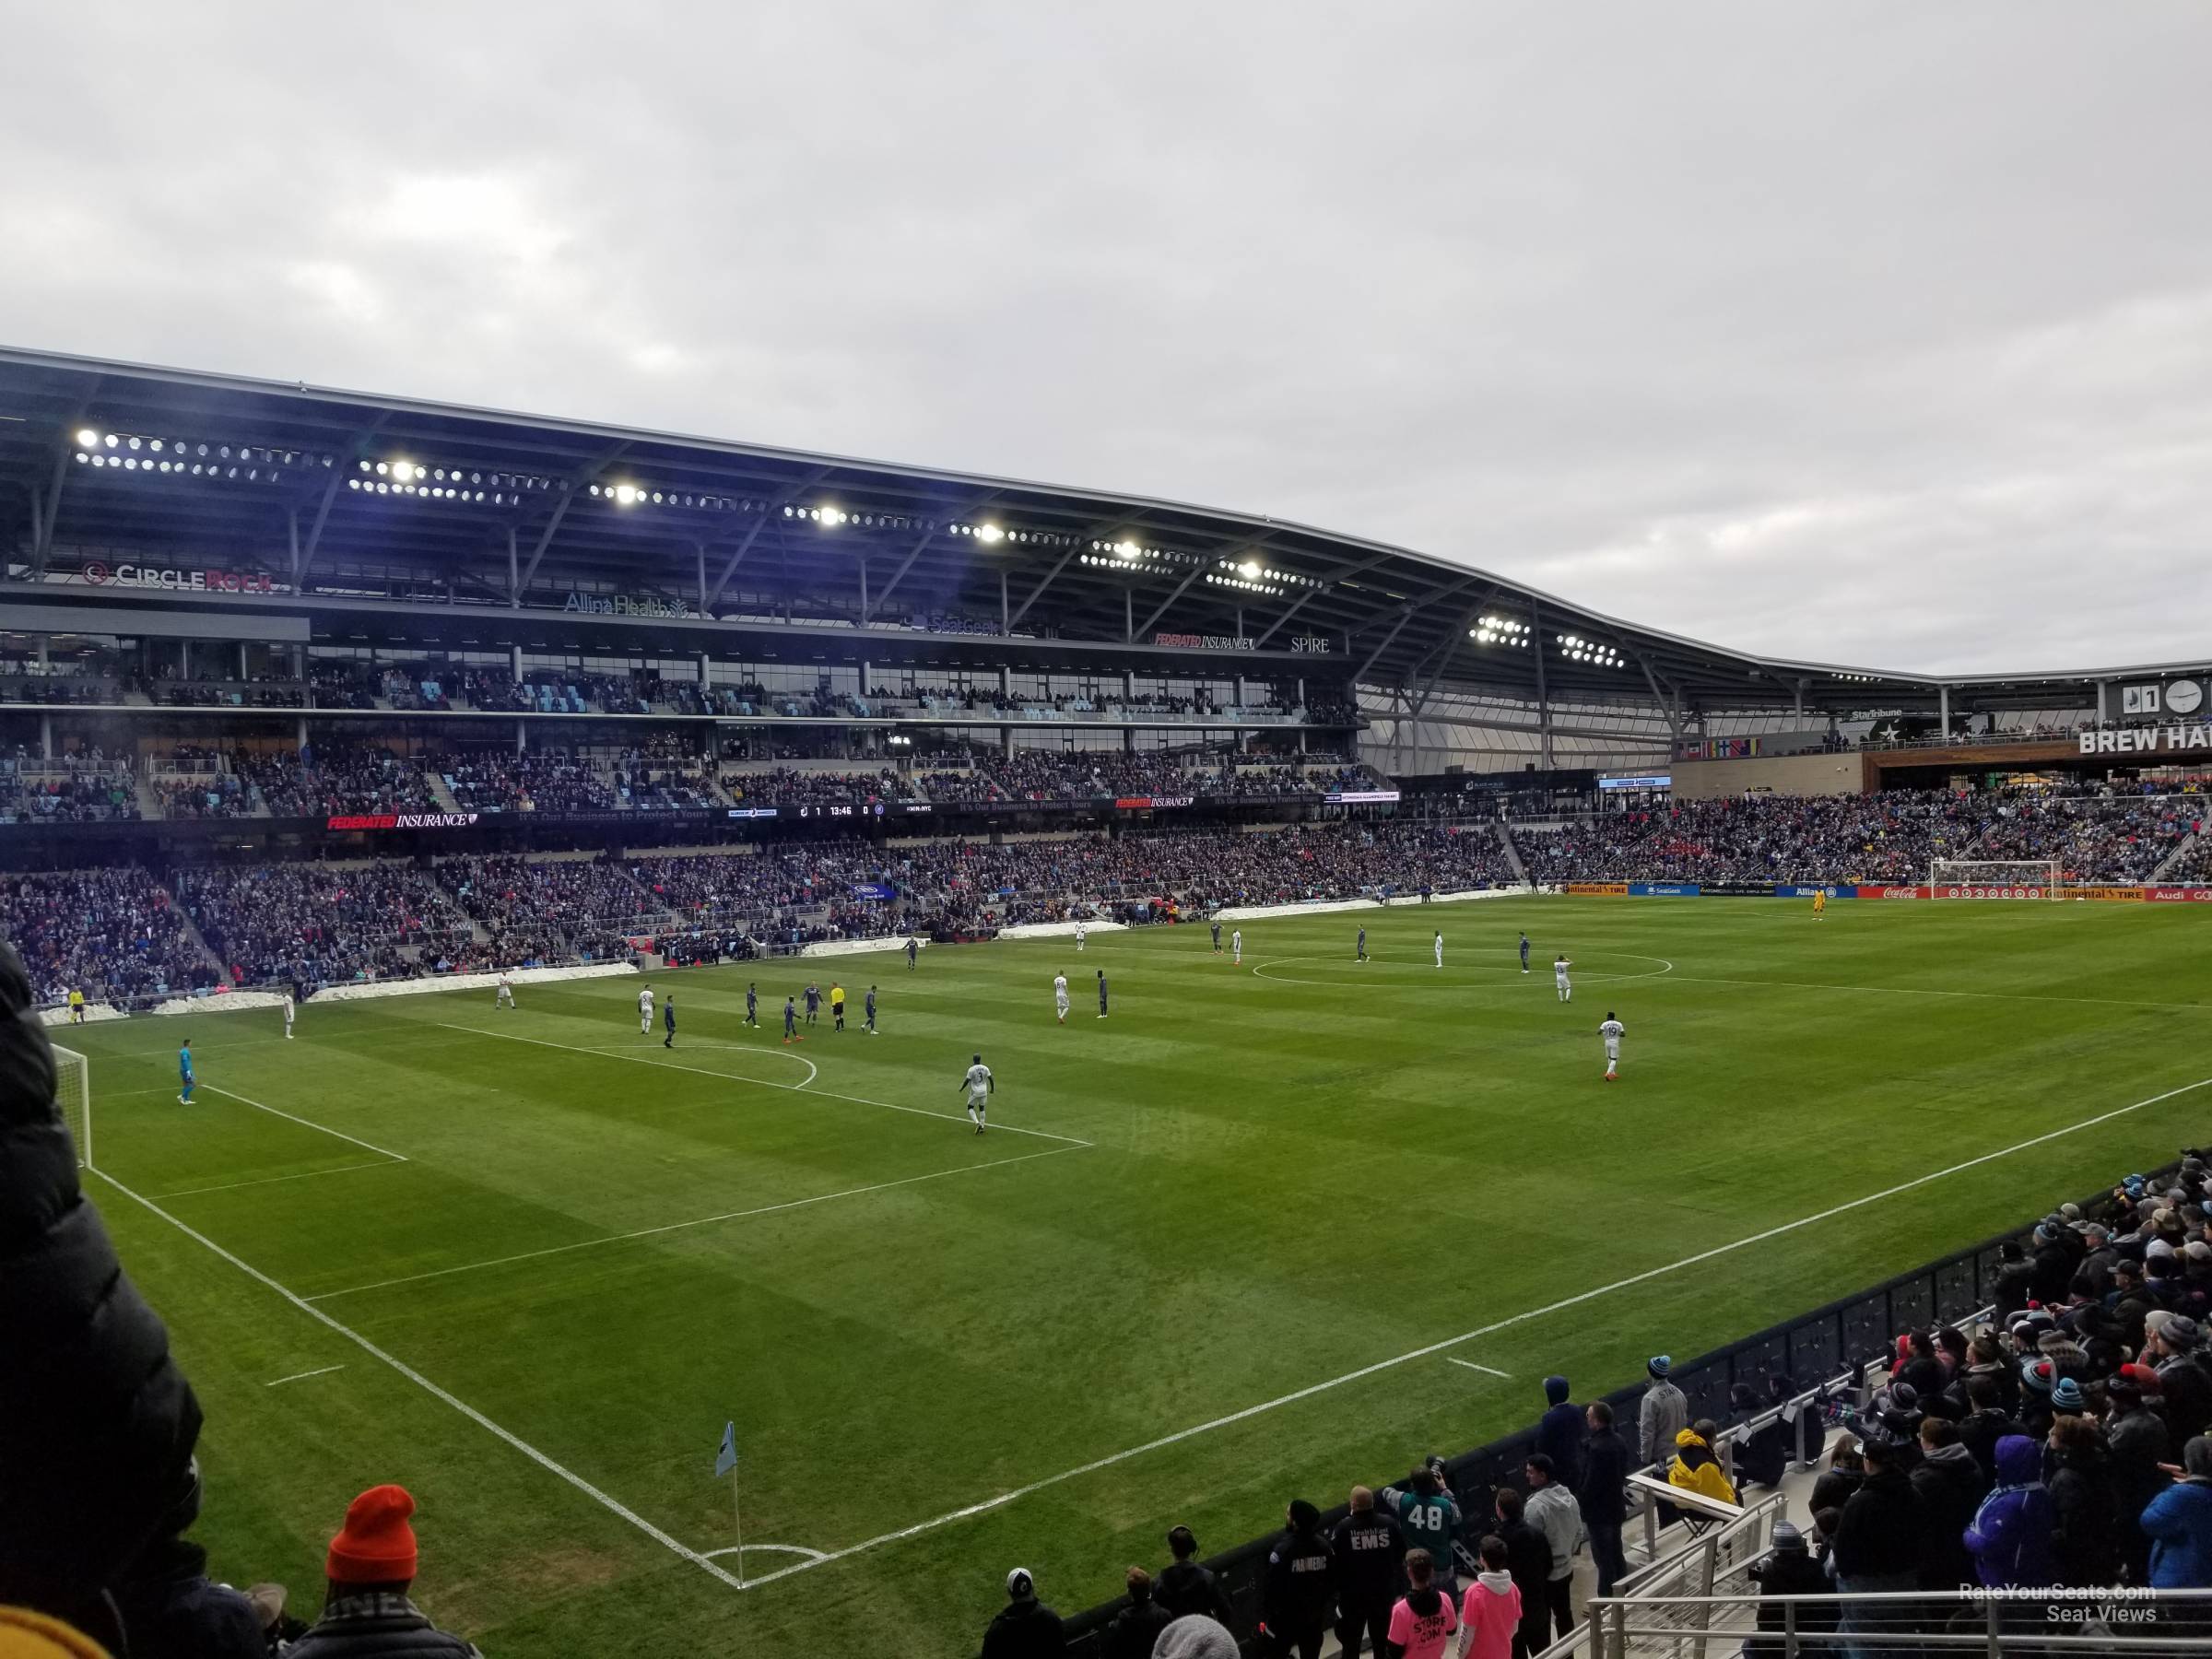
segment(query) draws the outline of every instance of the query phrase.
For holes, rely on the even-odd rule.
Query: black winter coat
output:
[[[1920,1501],[1906,1473],[1893,1468],[1872,1472],[1844,1504],[1832,1553],[1841,1580],[1917,1573],[1922,1566],[1924,1531]]]
[[[1063,1622],[1052,1608],[1033,1599],[1010,1603],[997,1614],[986,1630],[982,1649],[982,1659],[1038,1659],[1065,1653],[1065,1640]]]
[[[481,1659],[477,1650],[465,1640],[439,1629],[404,1595],[380,1592],[344,1599],[327,1606],[323,1618],[285,1652],[285,1659]],[[985,1653],[995,1653],[986,1636]]]
[[[1225,1592],[1216,1573],[1194,1561],[1175,1561],[1155,1576],[1154,1601],[1178,1618],[1193,1614],[1207,1616],[1228,1627],[1233,1616]]]
[[[97,1210],[80,1190],[74,1148],[56,1102],[54,1060],[43,1028],[34,1020],[28,975],[12,947],[0,944],[0,1328],[8,1358],[0,1366],[0,1602],[32,1606],[88,1623],[87,1608],[152,1542],[185,1477],[202,1421],[198,1404],[169,1354],[166,1329],[124,1275]]]
[[[1609,1427],[1590,1435],[1583,1444],[1582,1480],[1575,1493],[1586,1526],[1618,1526],[1625,1524],[1627,1514],[1625,1482],[1630,1465],[1630,1450],[1615,1430]]]
[[[2118,1574],[2122,1559],[2118,1512],[2114,1500],[2110,1458],[2100,1443],[2084,1452],[2055,1454],[2046,1482],[2053,1511],[2053,1563],[2060,1584],[2083,1587],[2112,1585]]]
[[[1262,1621],[1279,1635],[1321,1626],[1327,1621],[1334,1598],[1334,1574],[1329,1535],[1316,1529],[1307,1534],[1287,1529],[1273,1544],[1262,1583]]]
[[[1989,1487],[1974,1457],[1962,1443],[1938,1448],[1926,1454],[1908,1477],[1918,1499],[1924,1527],[1920,1582],[1924,1587],[1948,1591],[1974,1582],[1972,1559],[1962,1540]]]

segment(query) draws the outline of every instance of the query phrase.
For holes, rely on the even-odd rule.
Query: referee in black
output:
[[[1108,982],[1102,969],[1097,971],[1098,1018],[1108,1018],[1109,990]]]

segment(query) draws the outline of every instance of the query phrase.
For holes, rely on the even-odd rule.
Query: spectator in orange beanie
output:
[[[322,1618],[287,1652],[288,1659],[479,1659],[478,1650],[460,1637],[438,1630],[407,1596],[418,1569],[418,1544],[409,1519],[416,1508],[411,1495],[402,1487],[387,1484],[371,1488],[354,1500],[326,1555],[327,1596]]]

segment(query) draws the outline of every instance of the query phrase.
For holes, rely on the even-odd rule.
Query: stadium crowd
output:
[[[582,812],[616,810],[619,803],[594,763],[566,750],[549,749],[516,754],[500,750],[480,749],[429,757],[425,764],[441,776],[461,810],[482,812]]]
[[[160,882],[142,867],[130,865],[61,874],[11,875],[0,878],[0,935],[21,951],[37,1001],[53,1004],[80,990],[90,999],[135,999],[179,993],[214,983],[216,975],[193,941]]]
[[[470,919],[431,874],[403,865],[285,864],[179,871],[171,888],[233,985],[295,985],[307,988],[449,970],[477,959]]]
[[[32,755],[27,746],[18,744],[12,759],[0,759],[0,822],[76,822],[134,820],[142,817],[129,756],[120,751],[112,757],[100,747],[72,748],[46,761]]]
[[[460,945],[456,971],[482,967],[528,967],[571,961],[620,959],[628,953],[623,930],[633,919],[658,906],[620,865],[594,859],[525,860],[512,857],[452,858],[439,864],[436,877],[459,906],[484,931],[485,943]]]
[[[1675,802],[1668,806],[1571,820],[1556,831],[1515,828],[1514,842],[1533,879],[1544,883],[1573,881],[1778,882],[1838,880],[1922,881],[1935,859],[2062,859],[2070,880],[2137,882],[2147,877],[2192,829],[2193,816],[2169,802],[2125,797],[2053,797],[1994,792],[1890,791],[1876,794],[1814,797],[1757,796]]]

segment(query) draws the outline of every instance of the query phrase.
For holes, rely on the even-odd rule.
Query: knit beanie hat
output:
[[[410,1581],[417,1575],[418,1544],[407,1518],[416,1511],[412,1496],[401,1486],[387,1484],[374,1487],[358,1496],[348,1507],[344,1525],[331,1542],[326,1558],[326,1577],[335,1583],[386,1583]]]
[[[2077,1382],[2072,1377],[2061,1377],[2052,1390],[2051,1399],[2053,1411],[2078,1415],[2086,1409],[2086,1400]]]
[[[1647,1365],[1647,1371],[1652,1377],[1657,1379],[1666,1379],[1671,1370],[1671,1357],[1665,1355],[1652,1357]]]
[[[1294,1500],[1288,1506],[1288,1517],[1293,1527],[1301,1532],[1310,1532],[1319,1525],[1320,1512],[1315,1505],[1305,1500]]]
[[[1174,1619],[1162,1630],[1153,1648],[1153,1659],[1241,1659],[1238,1645],[1224,1626],[1204,1614],[1191,1614]]]
[[[1775,1551],[1805,1550],[1806,1544],[1800,1529],[1787,1521],[1775,1523],[1771,1535],[1771,1547]]]
[[[2032,1359],[2024,1360],[2021,1369],[2023,1382],[2027,1387],[2038,1393],[2047,1394],[2052,1391],[2056,1381],[2056,1368],[2049,1359]]]

